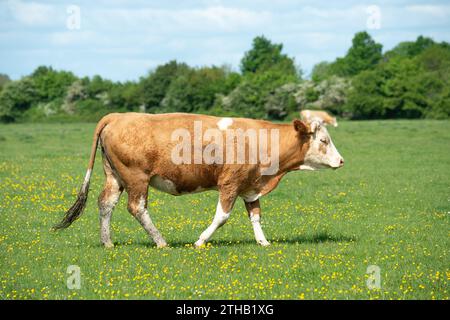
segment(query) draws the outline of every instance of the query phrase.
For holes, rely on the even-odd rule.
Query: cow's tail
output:
[[[78,193],[77,198],[75,202],[71,207],[65,214],[62,220],[57,224],[53,226],[53,230],[57,230],[64,229],[70,226],[76,219],[80,217],[83,212],[86,205],[87,200],[88,196],[89,186],[91,176],[94,165],[97,148],[101,132],[108,123],[110,117],[106,116],[100,120],[96,127],[94,135],[88,167],[83,183]]]

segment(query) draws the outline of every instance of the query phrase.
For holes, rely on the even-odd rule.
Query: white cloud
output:
[[[42,4],[34,2],[23,2],[19,0],[9,0],[7,4],[14,18],[19,22],[24,24],[28,26],[39,26],[48,25],[52,24],[55,20],[55,16],[56,10],[53,6],[46,4]]]
[[[264,23],[265,24],[270,23],[271,16],[269,12],[259,12],[219,6],[220,7],[211,7],[204,10],[196,10],[191,13],[193,19],[199,21],[203,20],[210,24],[217,26],[222,29],[227,30],[235,30],[241,27],[254,26],[259,26]]]
[[[450,6],[446,5],[412,5],[406,7],[406,10],[413,13],[421,15],[426,15],[438,18],[446,18],[450,17]]]
[[[58,46],[77,45],[89,43],[95,42],[93,41],[97,39],[94,32],[86,31],[64,31],[62,32],[55,32],[50,35],[50,42],[54,45]]]
[[[162,32],[187,32],[191,31],[212,32],[222,31],[223,32],[237,31],[243,28],[250,28],[261,27],[271,22],[271,13],[263,11],[257,11],[219,6],[196,9],[184,9],[176,10],[145,8],[137,9],[114,9],[96,10],[91,14],[89,18],[93,24],[105,29],[128,28],[133,28],[137,27],[147,31]]]

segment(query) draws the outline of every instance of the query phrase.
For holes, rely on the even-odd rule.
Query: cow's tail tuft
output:
[[[75,203],[71,207],[65,214],[62,220],[57,224],[53,228],[53,230],[57,230],[64,229],[70,226],[83,212],[85,208],[87,202],[89,187],[90,177],[92,172],[91,169],[88,169],[85,178],[84,182],[78,194]]]
[[[84,210],[86,206],[88,195],[90,179],[92,174],[92,170],[94,165],[96,152],[100,134],[104,127],[108,124],[109,116],[106,116],[99,122],[96,128],[94,135],[90,158],[88,168],[85,177],[84,181],[80,189],[75,202],[71,207],[65,214],[62,220],[57,224],[53,226],[53,230],[57,230],[64,229],[70,226],[74,221],[80,217]]]

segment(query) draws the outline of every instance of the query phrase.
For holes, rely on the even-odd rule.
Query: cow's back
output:
[[[172,182],[176,189],[173,194],[189,193],[197,190],[214,188],[218,183],[221,174],[226,164],[216,164],[208,165],[203,163],[199,165],[194,163],[195,158],[191,157],[191,163],[177,163],[173,161],[172,156],[173,150],[176,150],[180,143],[177,139],[173,139],[173,133],[180,129],[188,132],[191,140],[190,145],[193,157],[194,148],[193,143],[196,135],[194,126],[201,127],[201,137],[207,129],[215,129],[225,134],[227,129],[241,129],[245,131],[250,128],[254,129],[265,128],[269,125],[278,126],[267,121],[238,118],[223,118],[211,116],[179,113],[161,114],[124,113],[108,115],[108,124],[101,133],[101,144],[113,166],[118,168],[118,172],[133,171],[152,180],[155,185],[163,185],[168,180]],[[202,141],[202,149],[207,143],[211,141]]]

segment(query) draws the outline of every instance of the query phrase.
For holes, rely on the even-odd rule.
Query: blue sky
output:
[[[0,73],[6,73],[15,80],[28,74],[40,65],[50,65],[57,69],[69,70],[80,76],[99,74],[114,81],[135,80],[156,66],[173,59],[186,62],[192,66],[228,64],[237,71],[244,52],[250,48],[252,39],[256,36],[263,34],[274,42],[284,44],[284,52],[293,57],[306,73],[310,72],[315,63],[325,60],[330,61],[345,54],[356,31],[367,30],[387,50],[404,40],[413,40],[419,35],[429,36],[438,41],[450,41],[450,1],[359,1],[343,0],[339,1],[263,0],[236,0],[224,1],[216,0],[152,1],[134,0],[64,1],[50,0],[44,1],[0,0]],[[71,4],[80,8],[79,29],[70,29],[67,25],[73,16],[70,11]],[[376,5],[380,12],[379,29],[369,23],[375,17],[368,7]]]

